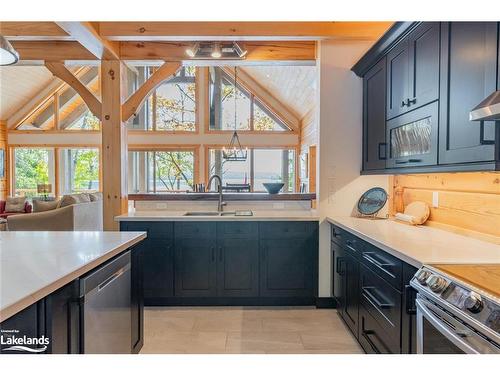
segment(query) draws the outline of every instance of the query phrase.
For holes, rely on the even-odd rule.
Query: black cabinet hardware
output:
[[[389,302],[383,301],[382,302],[382,297],[375,287],[362,287],[362,292],[369,301],[373,304],[379,308],[383,309],[392,307],[395,305]]]
[[[376,259],[376,253],[372,252],[364,252],[362,256],[365,259],[369,262],[377,267],[392,278],[396,278],[396,275],[386,269],[386,267],[390,267],[395,265],[394,264],[386,262],[385,260],[381,259]]]
[[[415,302],[416,294],[416,290],[414,289],[409,285],[405,285],[405,309],[407,314],[412,315],[416,315],[416,309]]]
[[[219,248],[219,262],[222,262],[223,258],[223,249],[221,245]]]
[[[369,336],[371,335],[375,335],[376,334],[375,331],[371,330],[367,330],[363,329],[362,331],[362,335],[366,340],[370,346],[372,350],[375,354],[381,354],[380,350],[377,347],[370,338]]]

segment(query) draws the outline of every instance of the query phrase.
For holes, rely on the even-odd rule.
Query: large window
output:
[[[169,192],[192,190],[194,181],[195,160],[194,151],[176,150],[171,151],[133,151],[129,152],[129,193],[146,193]]]
[[[16,148],[13,150],[14,164],[14,173],[13,188],[15,196],[24,196],[30,198],[37,196],[37,184],[51,184],[54,189],[54,153],[52,149],[36,148]],[[54,195],[54,191],[50,195]]]
[[[99,190],[99,150],[92,148],[78,148],[76,149],[60,149],[59,164],[60,169],[59,173],[60,179],[60,193],[64,194],[88,192],[94,192]]]
[[[231,161],[223,160],[221,149],[209,149],[209,176],[216,174],[220,175],[224,186],[228,184],[250,184],[253,190],[257,192],[266,191],[262,183],[269,182],[283,182],[285,185],[283,189],[284,192],[291,192],[295,191],[295,151],[291,149],[262,149],[257,148],[249,150],[247,161]]]
[[[136,117],[131,119],[128,125],[130,129],[139,130],[180,131],[196,131],[196,67],[184,67],[179,70],[175,76],[161,84],[147,99],[144,106],[140,110]],[[155,68],[149,67],[138,67],[138,74],[130,78],[132,86],[138,87],[150,77]]]
[[[256,97],[237,82],[236,93],[234,86],[234,76],[232,77],[219,67],[212,67],[209,69],[210,75],[209,95],[210,101],[210,130],[221,130],[226,131],[235,130],[276,131],[286,131],[290,129],[275,115]],[[235,124],[235,110],[236,112],[236,127]]]

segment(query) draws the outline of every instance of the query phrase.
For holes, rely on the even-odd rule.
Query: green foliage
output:
[[[73,179],[72,190],[75,192],[91,190],[95,190],[96,186],[92,186],[92,181],[99,181],[99,159],[98,150],[90,149],[75,149],[71,151],[71,160],[73,171]]]
[[[15,189],[18,195],[26,195],[28,198],[36,195],[37,184],[49,183],[48,166],[49,151],[45,149],[35,148],[31,149],[23,148],[15,149]]]
[[[150,158],[155,158],[156,172],[156,178],[164,185],[162,190],[166,190],[170,191],[175,190],[180,190],[182,181],[190,187],[193,188],[194,164],[194,157],[193,152],[176,152],[159,151],[155,152],[150,152]]]
[[[173,84],[167,83],[167,85],[174,85],[176,89],[176,94],[171,97],[164,97],[157,94],[156,99],[156,126],[158,130],[195,131],[195,97],[196,87],[194,83],[181,83]]]

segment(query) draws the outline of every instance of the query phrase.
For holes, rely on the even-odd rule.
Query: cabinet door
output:
[[[441,79],[440,114],[439,164],[490,161],[494,160],[494,122],[479,122],[469,121],[469,112],[473,108],[496,89],[497,81],[496,73],[497,65],[498,31],[497,24],[493,22],[454,22],[441,24]]]
[[[346,323],[352,331],[355,336],[358,337],[358,323],[359,301],[359,261],[350,255],[346,255],[344,259],[343,279],[343,285],[344,289],[342,293],[344,297],[344,303],[342,307],[342,315]]]
[[[407,100],[409,97],[409,60],[408,39],[404,39],[388,54],[387,59],[387,119],[393,118],[405,112],[407,107]]]
[[[363,306],[360,306],[359,313],[359,342],[367,354],[399,354],[399,345],[393,341],[389,339],[387,334],[384,329]]]
[[[154,305],[159,303],[154,300],[174,296],[174,249],[172,240],[147,239],[138,246],[142,250],[143,276],[143,288],[146,305]]]
[[[302,238],[295,239],[269,239],[260,241],[260,295],[264,297],[314,297],[314,252],[318,250],[314,248],[313,241]]]
[[[384,58],[368,71],[363,78],[363,170],[384,169],[387,150],[386,139],[386,116],[385,112],[386,106],[386,59]]]
[[[257,297],[259,293],[258,268],[259,270],[258,256],[259,250],[258,239],[225,238],[223,239],[218,239],[217,255],[218,259],[217,266],[217,295],[225,297]]]
[[[343,277],[343,271],[345,259],[345,252],[343,248],[336,242],[332,241],[331,244],[332,273],[332,295],[335,299],[337,304],[337,310],[341,313],[344,303],[344,298],[343,293],[345,289],[344,283],[345,281]]]
[[[189,297],[213,297],[217,295],[216,280],[216,240],[193,238],[176,238],[175,242],[175,295]]]
[[[407,103],[407,110],[412,110],[427,104],[439,98],[440,40],[440,26],[438,22],[424,22],[419,26],[408,36],[409,56],[409,89],[409,100]]]

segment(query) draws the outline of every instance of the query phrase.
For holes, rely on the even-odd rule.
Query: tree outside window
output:
[[[43,184],[50,183],[49,169],[50,150],[38,148],[18,148],[14,150],[15,162],[15,196],[24,196],[31,198],[37,195],[37,184]]]

